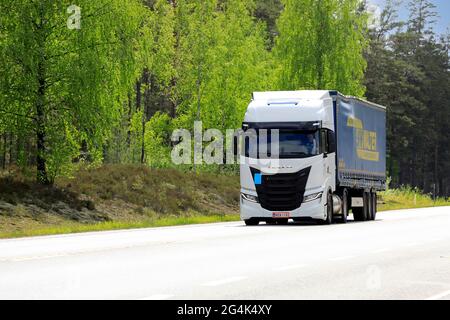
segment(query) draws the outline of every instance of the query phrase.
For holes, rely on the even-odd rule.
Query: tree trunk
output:
[[[127,147],[127,150],[129,150],[131,145],[131,128],[132,110],[132,100],[131,93],[128,93],[128,105],[127,128],[128,126],[126,143]],[[137,89],[137,84],[136,86],[136,91]]]
[[[5,132],[2,136],[3,140],[2,159],[2,169],[5,170],[6,170],[6,145],[7,141],[6,137],[6,133]]]
[[[439,165],[438,161],[439,157],[439,148],[438,144],[435,145],[434,158],[434,179],[433,183],[435,183],[438,187],[438,193],[439,195],[441,190],[439,182],[440,181],[439,176]]]
[[[44,109],[45,101],[45,88],[46,86],[44,69],[42,63],[39,63],[38,70],[38,80],[39,86],[37,95],[36,106],[36,128],[37,150],[36,160],[37,172],[37,182],[41,184],[48,185],[52,184],[48,176],[46,158],[46,148],[45,141],[46,137],[45,118],[45,113]]]
[[[13,150],[14,140],[14,136],[12,132],[10,132],[9,135],[9,167],[11,167],[14,163]]]
[[[140,163],[143,164],[145,163],[145,126],[148,119],[148,114],[150,99],[151,90],[150,87],[152,80],[150,79],[151,77],[148,70],[146,69],[145,68],[143,80],[146,85],[146,87],[144,95],[144,100],[142,116],[142,123],[141,142],[141,146]]]
[[[140,160],[141,164],[144,164],[145,162],[145,135],[146,115],[148,107],[145,103],[142,119],[142,132],[141,151],[141,155]]]
[[[417,183],[416,178],[418,169],[417,166],[417,147],[418,149],[417,139],[413,139],[413,152],[411,161],[410,172],[411,172],[410,177],[410,182],[411,186],[416,187],[417,185]]]

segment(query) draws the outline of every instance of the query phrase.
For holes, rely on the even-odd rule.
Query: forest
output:
[[[436,34],[433,27],[437,17],[436,8],[430,0],[412,0],[408,3],[409,17],[404,21],[398,16],[399,0],[388,0],[379,16],[370,12],[368,3],[362,0],[46,0],[1,0],[0,5],[0,170],[18,170],[35,177],[40,184],[51,185],[57,178],[70,176],[79,166],[99,166],[103,164],[142,164],[155,168],[175,167],[169,156],[173,146],[171,135],[176,128],[193,129],[195,121],[203,121],[203,129],[214,128],[222,130],[239,128],[253,91],[268,90],[330,89],[369,100],[388,107],[388,172],[392,187],[407,185],[442,196],[450,196],[450,134],[450,81],[449,56],[450,34]],[[206,169],[221,173],[236,169],[224,165]]]

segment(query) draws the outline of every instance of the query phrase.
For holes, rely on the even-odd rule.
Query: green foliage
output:
[[[143,140],[143,135],[142,137],[143,129],[143,121],[142,123],[143,115],[143,111],[139,110],[132,115],[130,122],[129,133],[130,137],[130,141],[129,152],[131,159],[130,158],[131,163],[135,163],[139,162]]]
[[[431,25],[436,16],[433,4],[427,0],[413,0],[410,4],[410,18],[405,22],[399,21],[395,11],[398,0],[388,0],[378,26],[368,31],[367,1],[353,0],[124,0],[80,0],[76,3],[81,9],[81,29],[72,29],[67,26],[69,1],[2,0],[0,6],[0,167],[12,169],[17,165],[26,170],[35,166],[40,183],[47,184],[59,176],[70,175],[75,168],[85,163],[95,166],[101,163],[146,163],[153,167],[171,166],[169,152],[172,146],[169,136],[171,130],[178,128],[192,129],[195,120],[203,120],[203,129],[216,128],[223,130],[240,126],[252,92],[261,90],[336,89],[346,94],[363,96],[388,107],[388,164],[393,186],[415,185],[429,193],[435,187],[438,194],[449,194],[450,154],[448,136],[450,117],[448,105],[449,89],[449,38],[437,39]],[[237,166],[195,166],[196,170],[227,174],[236,172]],[[192,170],[193,166],[186,165],[183,169]]]
[[[93,151],[91,155],[98,155],[103,143],[110,133],[111,125],[119,120],[121,107],[130,86],[137,73],[137,66],[147,62],[146,55],[141,49],[148,45],[146,41],[150,32],[147,23],[147,13],[138,0],[117,1],[105,0],[93,1],[81,0],[76,3],[81,9],[81,29],[69,29],[67,25],[67,9],[72,3],[68,1],[56,1],[5,0],[0,3],[0,23],[2,27],[0,58],[3,71],[0,83],[0,94],[2,103],[0,110],[2,126],[7,125],[9,130],[17,121],[28,136],[37,133],[38,179],[44,183],[51,182],[54,176],[66,173],[65,169],[78,154],[83,142]]]
[[[171,164],[171,159],[170,155],[171,151],[170,144],[171,135],[173,130],[172,125],[172,119],[167,114],[158,112],[152,118],[146,125],[145,136],[145,148],[147,164],[151,167],[169,167]]]
[[[177,53],[180,61],[180,67],[178,72],[177,95],[180,102],[178,110],[179,119],[176,123],[181,127],[192,128],[194,120],[203,120],[205,128],[235,128],[240,126],[251,92],[270,87],[270,82],[267,77],[269,56],[266,50],[266,41],[262,25],[254,21],[251,15],[254,5],[252,1],[229,0],[221,2],[214,0],[192,0],[179,3],[178,11],[179,49]]]
[[[430,1],[415,0],[410,2],[411,12],[408,22],[399,21],[396,9],[398,1],[388,1],[383,13],[379,26],[370,32],[371,43],[366,53],[368,64],[366,75],[367,99],[388,106],[388,169],[394,187],[409,185],[418,187],[426,192],[435,192],[441,195],[449,195],[448,183],[450,179],[448,173],[450,169],[450,155],[447,147],[449,143],[448,134],[441,134],[449,130],[450,111],[449,105],[450,88],[448,44],[444,40],[437,41],[433,32],[431,23],[435,16],[434,7]]]
[[[396,210],[405,209],[418,208],[433,207],[446,206],[450,206],[450,202],[449,199],[441,198],[437,198],[435,201],[432,196],[428,194],[424,194],[416,188],[407,187],[403,187],[398,189],[390,189],[385,192],[381,193],[380,196],[382,203],[379,207],[380,211]]]
[[[152,52],[152,57],[153,61],[151,71],[155,75],[157,82],[165,86],[169,86],[170,82],[173,78],[175,73],[175,65],[173,60],[175,56],[176,39],[174,34],[175,30],[175,8],[166,0],[157,0],[153,7],[153,13],[154,17],[152,20],[151,30],[153,31],[153,46],[145,49]]]
[[[283,0],[284,10],[279,18],[278,25],[280,36],[276,39],[275,54],[277,61],[279,83],[278,88],[286,90],[311,89],[335,89],[350,95],[363,96],[365,89],[362,83],[366,64],[362,54],[367,43],[365,39],[367,20],[367,14],[360,10],[360,0]]]
[[[256,18],[261,20],[265,22],[269,35],[270,41],[271,39],[270,45],[270,49],[272,46],[275,38],[278,34],[278,28],[277,30],[276,22],[280,15],[283,9],[283,5],[281,0],[256,0],[256,8],[254,14]]]

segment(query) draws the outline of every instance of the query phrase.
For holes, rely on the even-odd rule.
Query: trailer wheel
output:
[[[363,192],[363,207],[353,207],[352,210],[354,218],[354,220],[360,222],[367,221],[369,216],[368,214],[370,203],[369,205],[369,201],[370,197],[369,197],[367,192]]]
[[[349,207],[349,203],[348,190],[346,189],[343,190],[342,201],[342,206],[341,210],[342,215],[341,222],[345,224],[348,222]]]
[[[353,207],[352,210],[354,218],[354,220],[360,222],[364,221],[364,217],[363,208],[359,207]]]
[[[371,196],[371,192],[364,192],[363,197],[363,201],[364,205],[363,209],[364,213],[364,220],[362,221],[370,221],[371,219],[371,211],[372,204],[371,206],[372,200],[371,202],[372,197]]]
[[[244,221],[247,226],[255,226],[259,225],[260,221],[257,219],[252,219],[254,218],[250,219]]]
[[[373,203],[373,193],[371,190],[368,194],[368,202],[367,219],[368,221],[372,221],[373,219],[373,210],[374,212]]]
[[[371,195],[371,220],[374,221],[376,220],[377,210],[377,194],[376,192],[372,192]]]

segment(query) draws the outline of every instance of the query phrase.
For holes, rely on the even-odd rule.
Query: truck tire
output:
[[[333,222],[333,201],[332,194],[330,193],[328,193],[327,200],[327,216],[325,220],[323,222],[324,225],[331,225]]]
[[[372,192],[371,195],[371,208],[372,206],[371,215],[371,220],[374,221],[376,220],[377,210],[377,194],[376,192]]]
[[[352,209],[355,222],[356,221],[361,222],[369,220],[370,202],[370,197],[368,192],[363,192],[363,207],[353,207]]]
[[[373,219],[373,214],[374,210],[373,203],[373,193],[371,190],[368,194],[368,215],[367,219],[368,221],[372,221]]]
[[[363,208],[359,207],[353,207],[352,210],[354,218],[354,220],[360,222],[364,221],[364,212]]]
[[[341,219],[341,223],[346,224],[348,221],[349,207],[349,203],[348,190],[346,189],[343,190],[342,200],[341,211],[342,215]]]
[[[364,205],[363,209],[364,213],[364,220],[362,221],[370,221],[371,219],[371,198],[371,192],[364,192],[363,197],[363,201]]]
[[[244,221],[247,226],[255,226],[259,225],[260,221],[257,219],[251,218],[253,219],[249,219]]]

